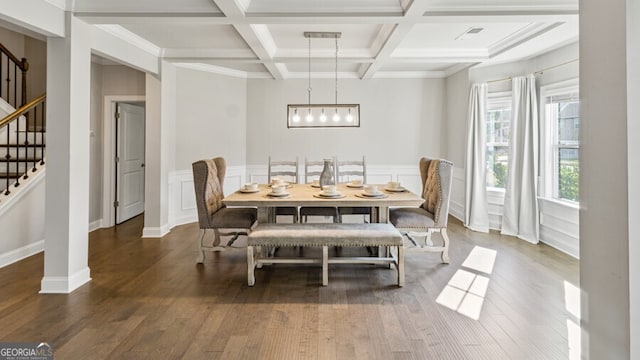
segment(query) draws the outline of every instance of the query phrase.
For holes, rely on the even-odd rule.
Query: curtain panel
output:
[[[539,215],[537,197],[538,161],[538,130],[539,126],[538,107],[534,75],[512,78],[512,118],[509,143],[508,172],[503,213],[501,234],[514,236],[535,244],[539,242]]]
[[[488,92],[486,83],[473,84],[470,92],[466,151],[465,164],[465,226],[474,231],[489,232],[488,209],[486,179],[486,129],[487,95]]]

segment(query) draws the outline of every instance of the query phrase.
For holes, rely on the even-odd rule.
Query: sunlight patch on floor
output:
[[[479,320],[484,300],[489,284],[489,278],[485,276],[462,269],[458,269],[438,296],[436,300],[437,303],[475,320]],[[476,246],[470,253],[461,266],[476,271],[491,274],[494,265],[497,252],[494,250]]]
[[[462,265],[464,267],[483,272],[487,274],[491,274],[494,266],[495,260],[497,253],[495,250],[477,246],[475,246],[465,260]]]
[[[581,338],[580,317],[581,308],[580,297],[580,288],[564,280],[564,287],[565,307],[570,315],[566,322],[567,322],[567,335],[569,351],[569,359],[581,359]]]

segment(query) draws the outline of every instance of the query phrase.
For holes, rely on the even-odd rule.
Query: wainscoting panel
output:
[[[453,216],[458,219],[464,223],[465,217],[465,173],[463,168],[454,167],[453,172],[452,186],[451,193],[449,213]]]
[[[489,228],[495,230],[501,230],[502,218],[504,211],[503,209],[504,205],[504,191],[498,190],[489,189],[487,192],[487,196],[489,216]]]
[[[193,184],[193,176],[191,170],[174,171],[169,174],[169,222],[172,227],[179,225],[197,221],[197,210],[195,202],[195,196]],[[224,191],[226,195],[239,189],[241,185],[245,183],[245,166],[228,166],[224,186]]]
[[[560,201],[543,198],[539,199],[540,213],[540,231],[541,241],[576,258],[579,258],[579,210],[578,206]]]

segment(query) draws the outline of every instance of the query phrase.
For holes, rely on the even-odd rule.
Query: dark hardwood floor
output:
[[[90,234],[89,263],[92,281],[68,295],[38,295],[43,271],[43,254],[36,255],[0,270],[0,342],[47,342],[53,345],[56,359],[356,359],[569,359],[568,324],[580,322],[567,310],[565,288],[578,284],[578,261],[545,245],[530,245],[515,238],[467,231],[455,219],[449,224],[451,264],[439,264],[439,254],[408,251],[406,257],[406,286],[396,287],[396,270],[366,265],[334,265],[329,268],[329,286],[322,288],[320,266],[276,265],[256,270],[256,286],[247,287],[246,250],[238,249],[207,255],[204,265],[195,265],[197,224],[178,226],[162,239],[141,239],[142,217],[137,217],[115,228],[97,230]],[[493,268],[490,261],[492,254],[496,256]]]

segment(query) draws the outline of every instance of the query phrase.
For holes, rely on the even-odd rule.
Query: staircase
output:
[[[45,147],[46,95],[42,95],[28,102],[26,100],[26,82],[28,67],[28,63],[26,59],[19,60],[0,43],[0,184],[0,202],[7,197],[37,170],[44,165]]]

